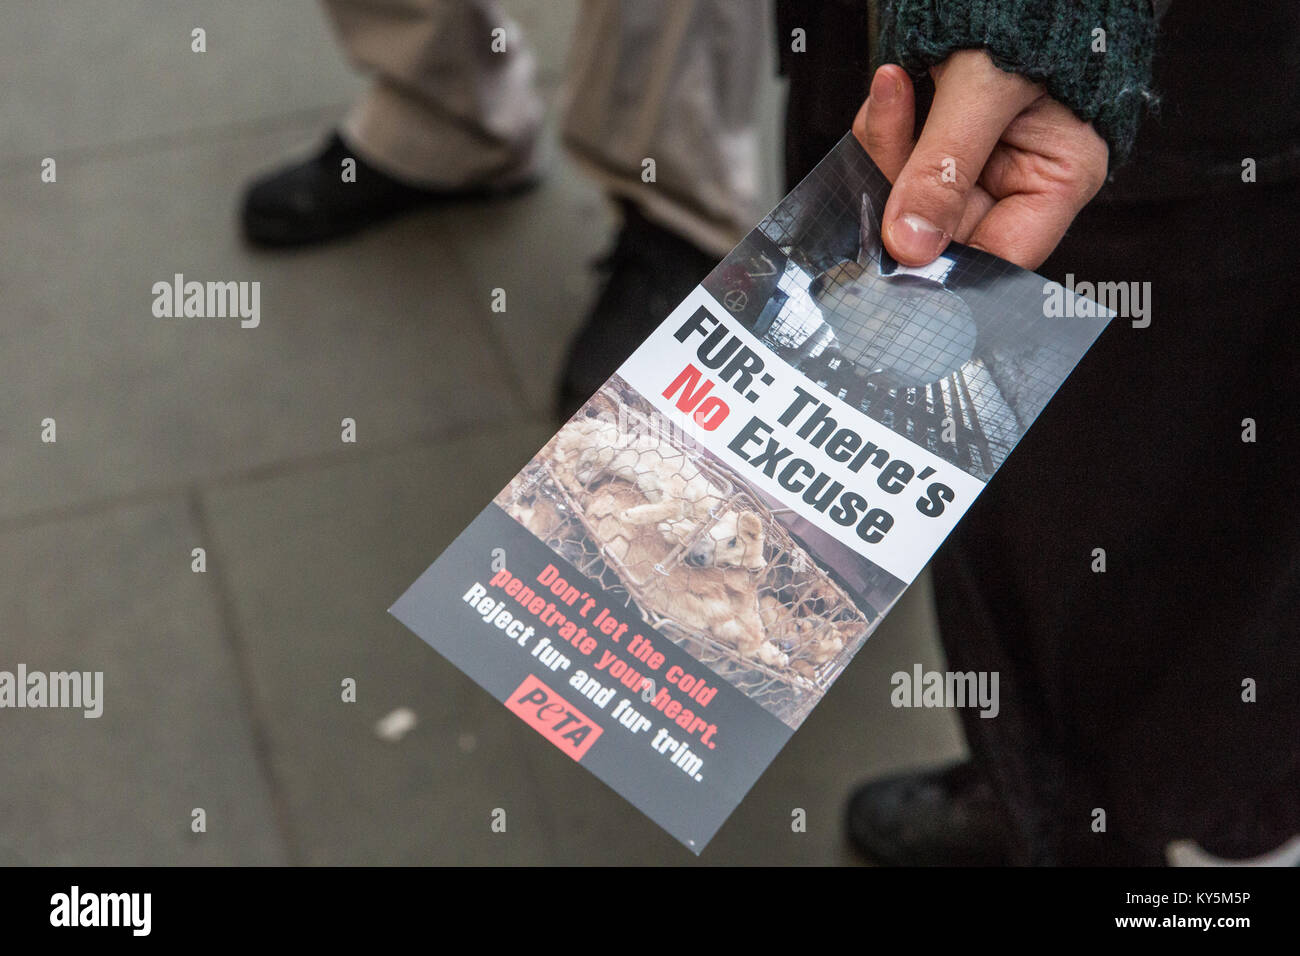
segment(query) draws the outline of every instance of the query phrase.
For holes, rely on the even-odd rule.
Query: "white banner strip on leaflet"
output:
[[[984,486],[982,481],[838,399],[786,363],[731,318],[704,289],[698,286],[620,368],[619,374],[679,428],[761,490],[906,583],[914,580]]]

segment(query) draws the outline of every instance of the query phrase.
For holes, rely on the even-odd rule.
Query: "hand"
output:
[[[911,79],[899,65],[883,65],[874,75],[871,91],[854,120],[853,133],[893,185],[882,219],[884,246],[901,264],[918,267],[935,259],[952,239],[984,250],[1029,269],[1037,268],[1055,248],[1073,219],[1101,187],[1107,174],[1108,148],[1095,129],[1047,94],[1041,85],[997,68],[984,50],[957,51],[930,70],[937,91],[919,140],[913,140],[915,97]]]

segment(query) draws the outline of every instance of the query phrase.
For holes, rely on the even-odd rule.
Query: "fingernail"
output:
[[[892,247],[906,258],[928,263],[937,257],[950,237],[947,233],[917,214],[904,213],[890,224],[890,237]]]
[[[898,91],[898,83],[883,72],[883,68],[876,72],[870,90],[870,98],[883,106],[889,104],[895,97]]]

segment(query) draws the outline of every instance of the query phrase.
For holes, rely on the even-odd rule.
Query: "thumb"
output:
[[[1040,95],[1033,83],[998,69],[981,51],[962,51],[952,55],[936,78],[935,98],[919,140],[895,182],[882,218],[884,244],[891,255],[904,265],[917,266],[931,262],[942,252],[962,223],[968,202],[989,156],[1010,122]]]

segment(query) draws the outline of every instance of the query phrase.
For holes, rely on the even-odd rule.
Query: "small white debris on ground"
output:
[[[383,740],[396,743],[417,725],[417,717],[414,711],[407,707],[398,707],[380,720],[376,722],[374,729],[376,736]]]

